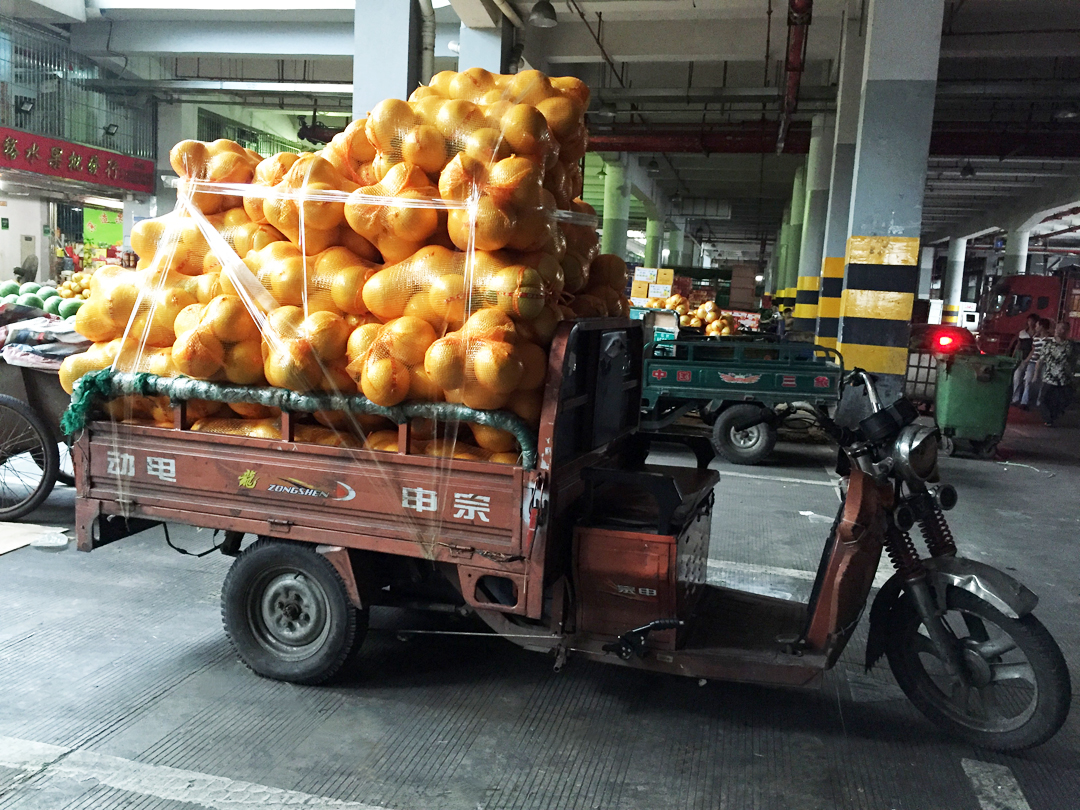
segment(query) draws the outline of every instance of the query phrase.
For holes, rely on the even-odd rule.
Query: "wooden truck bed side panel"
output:
[[[261,527],[259,533],[327,542],[318,532],[342,533],[333,540],[334,544],[390,551],[379,544],[389,540],[394,553],[435,558],[437,547],[481,550],[502,557],[521,557],[523,471],[515,467],[303,445],[256,439],[95,422],[89,431],[90,469],[79,494],[90,499],[169,511],[183,522],[203,526],[209,516],[236,518]]]

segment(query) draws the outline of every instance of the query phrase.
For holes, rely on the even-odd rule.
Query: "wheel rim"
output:
[[[36,465],[32,456],[35,451],[44,455],[44,448],[37,430],[22,415],[10,408],[0,405],[0,511],[13,510],[32,499],[45,482],[45,472]]]
[[[300,570],[277,569],[263,573],[248,592],[247,617],[255,638],[261,646],[286,660],[301,660],[313,654],[323,646],[330,633],[329,602],[325,591],[318,582]]]
[[[1040,697],[1038,683],[1030,660],[1007,631],[986,618],[962,609],[950,609],[942,619],[955,639],[961,658],[962,677],[948,672],[922,624],[918,625],[911,651],[926,682],[925,696],[944,714],[959,724],[980,732],[1001,733],[1016,730],[1028,722],[1035,713]]]
[[[731,443],[736,449],[743,451],[747,451],[755,449],[764,439],[765,432],[764,427],[760,425],[755,426],[744,430],[731,429],[729,435]]]

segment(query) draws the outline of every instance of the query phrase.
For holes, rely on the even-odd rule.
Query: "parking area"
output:
[[[23,548],[0,556],[5,593],[0,655],[0,808],[64,810],[103,806],[163,810],[250,807],[373,808],[471,810],[494,808],[903,808],[907,810],[1055,810],[1075,806],[1080,790],[1080,721],[1076,711],[1053,741],[1012,757],[981,751],[938,732],[906,701],[884,663],[867,674],[862,667],[866,621],[820,689],[802,691],[689,680],[609,667],[578,656],[556,675],[552,660],[491,636],[474,622],[396,611],[376,612],[363,652],[348,670],[327,687],[303,687],[257,678],[238,661],[220,625],[219,590],[230,561],[216,554],[199,559],[175,554],[157,528],[89,554]],[[1080,549],[1075,494],[1080,478],[1080,428],[1074,420],[1051,432],[1032,418],[1009,427],[998,462],[945,458],[941,473],[961,490],[954,521],[962,553],[1004,567],[1041,596],[1037,614],[1060,642],[1077,683],[1080,659]],[[714,461],[720,471],[709,570],[712,582],[804,601],[838,501],[828,446],[782,443],[768,465],[740,468]],[[71,527],[74,491],[59,486],[34,520]],[[194,550],[210,547],[210,533],[172,526],[173,543]],[[650,463],[693,464],[692,454],[668,447],[654,452]],[[405,632],[445,630],[464,635]]]

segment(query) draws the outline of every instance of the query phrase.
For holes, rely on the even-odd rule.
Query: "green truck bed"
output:
[[[754,402],[770,407],[789,402],[805,401],[824,403],[838,400],[843,365],[838,352],[814,344],[734,337],[650,343],[644,351],[643,422],[655,422],[677,410],[684,412],[696,404],[715,403],[714,408],[719,410],[725,403]]]

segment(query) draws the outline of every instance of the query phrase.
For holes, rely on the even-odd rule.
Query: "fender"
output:
[[[944,556],[923,561],[939,601],[943,598],[948,585],[970,592],[1010,618],[1018,619],[1032,612],[1038,603],[1038,596],[1013,577],[987,564],[960,557]],[[885,641],[894,610],[904,590],[904,581],[899,574],[894,574],[879,591],[871,608],[869,632],[866,649],[865,667],[868,672],[885,652]]]

